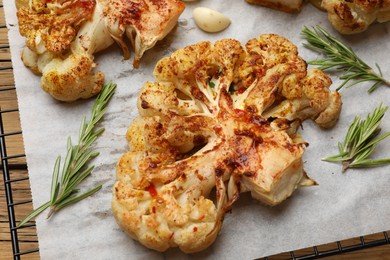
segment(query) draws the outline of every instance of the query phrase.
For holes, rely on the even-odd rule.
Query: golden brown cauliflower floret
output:
[[[36,0],[32,2],[31,7],[23,6],[19,9],[17,13],[19,24],[19,28],[21,35],[26,37],[26,43],[27,47],[40,54],[46,50],[56,53],[61,53],[69,48],[71,43],[76,35],[78,30],[82,23],[91,18],[96,2],[93,0],[88,1],[84,0],[76,0],[71,2],[67,1],[56,1]]]
[[[123,50],[126,59],[130,58],[130,52],[123,39],[125,32],[132,44],[135,52],[134,67],[138,67],[141,58],[145,51],[151,48],[171,31],[185,7],[180,0],[166,0],[162,1],[142,0],[125,1],[121,0],[34,0],[27,4],[22,0],[18,0],[18,19],[21,34],[27,38],[26,43],[27,47],[23,50],[22,57],[24,64],[37,74],[42,74],[41,83],[43,89],[57,99],[65,101],[71,101],[81,98],[88,98],[98,93],[104,82],[104,74],[100,72],[93,72],[96,65],[93,61],[95,53],[104,49],[117,42]]]
[[[390,20],[390,1],[388,0],[323,0],[321,5],[328,13],[328,18],[332,25],[340,32],[344,34],[349,34],[358,33],[366,30],[370,24],[376,21],[381,22],[386,22]]]
[[[309,0],[313,5],[328,12],[328,18],[331,23],[340,33],[347,34],[352,34],[364,31],[369,27],[369,25],[377,21],[381,23],[390,21],[390,0]],[[286,12],[299,12],[303,4],[303,0],[245,0],[249,3],[256,4]]]
[[[321,126],[330,127],[335,124],[341,110],[341,98],[338,93],[329,90],[331,80],[320,70],[306,70],[306,64],[298,55],[297,48],[286,39],[277,35],[268,34],[249,41],[244,49],[238,41],[231,39],[220,40],[215,43],[201,42],[178,50],[171,55],[160,60],[154,70],[155,82],[147,82],[141,90],[137,104],[140,115],[130,126],[126,135],[130,145],[129,151],[120,158],[117,165],[117,181],[113,188],[112,211],[118,223],[130,236],[149,248],[164,251],[171,247],[179,247],[183,252],[191,253],[205,249],[213,242],[221,229],[224,215],[238,198],[241,192],[251,192],[253,197],[270,206],[280,203],[291,195],[296,188],[316,184],[306,174],[303,168],[302,157],[306,144],[297,133],[298,126],[307,118],[311,118]],[[215,204],[210,198],[215,187]]]

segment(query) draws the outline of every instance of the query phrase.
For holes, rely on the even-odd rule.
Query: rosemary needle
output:
[[[357,55],[354,51],[339,40],[332,36],[318,25],[311,30],[309,28],[305,27],[302,31],[303,38],[308,42],[303,45],[308,48],[324,54],[325,58],[307,62],[310,64],[319,66],[319,69],[324,70],[335,68],[344,71],[339,78],[345,81],[336,89],[339,90],[345,86],[349,87],[357,84],[361,82],[369,81],[374,82],[367,92],[371,93],[382,84],[390,86],[390,82],[383,77],[381,70],[377,63],[376,66],[379,72],[376,72],[360,58]],[[348,83],[353,80],[354,82]]]
[[[23,219],[18,225],[19,228],[43,212],[48,208],[50,208],[47,218],[50,218],[54,213],[67,206],[75,203],[91,195],[101,189],[102,185],[97,186],[80,195],[77,186],[86,178],[90,175],[94,168],[94,166],[87,167],[88,162],[99,155],[91,146],[97,138],[104,130],[103,128],[95,129],[105,113],[107,108],[107,104],[113,95],[116,87],[116,84],[110,82],[104,86],[94,103],[90,120],[87,123],[85,116],[83,117],[79,134],[79,144],[73,145],[69,136],[67,146],[67,154],[61,171],[60,166],[62,157],[58,156],[54,166],[51,185],[50,200],[34,210]]]
[[[362,120],[359,116],[356,116],[347,131],[347,133],[343,143],[338,142],[339,154],[325,158],[324,161],[335,162],[342,162],[343,167],[342,170],[344,172],[349,168],[368,167],[372,167],[390,163],[390,158],[380,159],[375,160],[369,158],[369,157],[375,149],[378,143],[390,135],[390,131],[379,137],[378,136],[381,130],[379,127],[381,120],[389,107],[383,107],[381,103],[374,111],[373,113],[367,115],[366,119]]]

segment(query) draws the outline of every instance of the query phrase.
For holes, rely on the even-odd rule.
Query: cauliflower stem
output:
[[[311,119],[321,127],[332,127],[338,119],[341,108],[341,97],[338,92],[330,91],[331,79],[319,69],[307,70],[305,61],[299,57],[296,46],[283,37],[272,34],[265,34],[247,42],[244,48],[237,40],[225,39],[213,43],[202,42],[180,49],[159,61],[154,70],[155,82],[146,82],[139,95],[137,106],[140,114],[130,126],[126,135],[129,142],[129,151],[120,158],[117,164],[117,181],[113,188],[112,211],[119,225],[127,234],[149,248],[159,251],[164,251],[172,247],[178,247],[186,253],[199,252],[213,243],[221,229],[225,213],[231,209],[242,192],[249,192],[256,199],[270,206],[277,205],[289,197],[298,187],[316,185],[315,181],[309,178],[303,168],[302,156],[307,144],[296,131],[304,119]]]

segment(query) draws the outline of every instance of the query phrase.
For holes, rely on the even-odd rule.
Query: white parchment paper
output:
[[[265,33],[275,33],[286,37],[299,47],[300,55],[306,60],[314,60],[318,55],[302,47],[300,32],[304,27],[319,24],[351,45],[356,52],[373,67],[376,61],[381,67],[385,76],[390,79],[390,24],[374,24],[368,31],[361,34],[347,37],[337,34],[328,23],[326,14],[307,4],[299,14],[288,14],[261,7],[248,5],[244,0],[204,0],[190,3],[181,17],[184,21],[165,39],[154,48],[146,53],[138,70],[132,69],[131,61],[124,61],[118,48],[112,48],[96,56],[97,67],[105,73],[107,80],[113,80],[118,86],[102,125],[106,130],[97,141],[97,149],[102,153],[95,161],[96,169],[85,183],[85,188],[103,182],[103,189],[96,194],[64,210],[49,220],[45,219],[45,213],[36,219],[41,259],[162,259],[169,258],[220,259],[255,258],[382,231],[390,229],[390,166],[360,170],[350,170],[345,174],[341,174],[341,165],[320,161],[324,157],[337,153],[337,142],[343,138],[348,126],[356,114],[364,116],[381,102],[389,106],[390,88],[381,87],[371,95],[366,94],[369,84],[362,84],[353,88],[343,89],[343,109],[337,126],[330,130],[324,131],[311,122],[304,123],[303,136],[310,144],[304,156],[306,172],[318,182],[319,186],[300,189],[288,200],[274,208],[264,206],[244,194],[235,204],[232,213],[226,215],[222,232],[213,245],[203,252],[186,256],[175,248],[163,254],[147,249],[124,234],[118,227],[111,213],[111,188],[115,181],[115,164],[119,157],[127,148],[125,133],[128,126],[137,115],[136,100],[139,89],[148,80],[152,80],[152,71],[157,61],[177,49],[202,40],[214,41],[223,38],[236,38],[244,44],[250,39]],[[38,77],[25,68],[20,59],[20,52],[25,43],[18,30],[14,1],[4,0],[18,98],[34,206],[37,207],[49,199],[52,169],[57,155],[66,153],[66,138],[70,135],[76,143],[79,125],[83,114],[88,116],[94,100],[80,101],[68,104],[56,101],[40,89]],[[232,21],[230,27],[221,33],[213,34],[204,33],[197,28],[192,17],[192,9],[198,6],[206,6],[226,14]],[[386,140],[378,148],[375,156],[390,157],[390,140]],[[382,127],[385,131],[390,131],[390,114],[384,116]],[[333,76],[335,89],[340,82]]]

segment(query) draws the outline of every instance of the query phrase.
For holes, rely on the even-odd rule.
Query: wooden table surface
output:
[[[0,0],[0,110],[12,110],[18,107],[16,92],[12,89],[14,86],[14,82],[10,57],[9,46],[3,8],[3,0]],[[0,181],[0,259],[13,259],[13,254],[7,208],[7,203],[2,169],[4,167],[0,167],[1,172]],[[8,113],[1,113],[5,133],[16,133],[5,138],[6,144],[6,151],[8,156],[24,154],[22,134],[17,134],[21,130],[18,112],[10,112]],[[325,258],[328,259],[390,259],[390,244],[352,252]],[[19,242],[19,252],[33,251],[38,248],[38,241],[35,226],[17,230]],[[14,202],[19,202],[31,200],[30,186],[28,180],[24,180],[11,183],[13,198]],[[23,178],[28,176],[26,161],[24,157],[20,157],[8,160],[8,163],[11,179],[16,179]],[[19,221],[33,209],[31,203],[25,203],[14,207],[16,220]],[[39,259],[39,251],[21,255],[21,259]],[[331,243],[331,244],[319,246],[318,250],[322,251],[327,250],[337,249],[337,243]],[[383,233],[363,237],[366,242],[384,238]],[[341,242],[341,246],[346,246],[360,243],[360,238],[346,240]],[[313,248],[295,251],[295,256],[301,256],[313,253]],[[286,259],[290,258],[290,253],[286,253],[271,257],[269,259]]]

